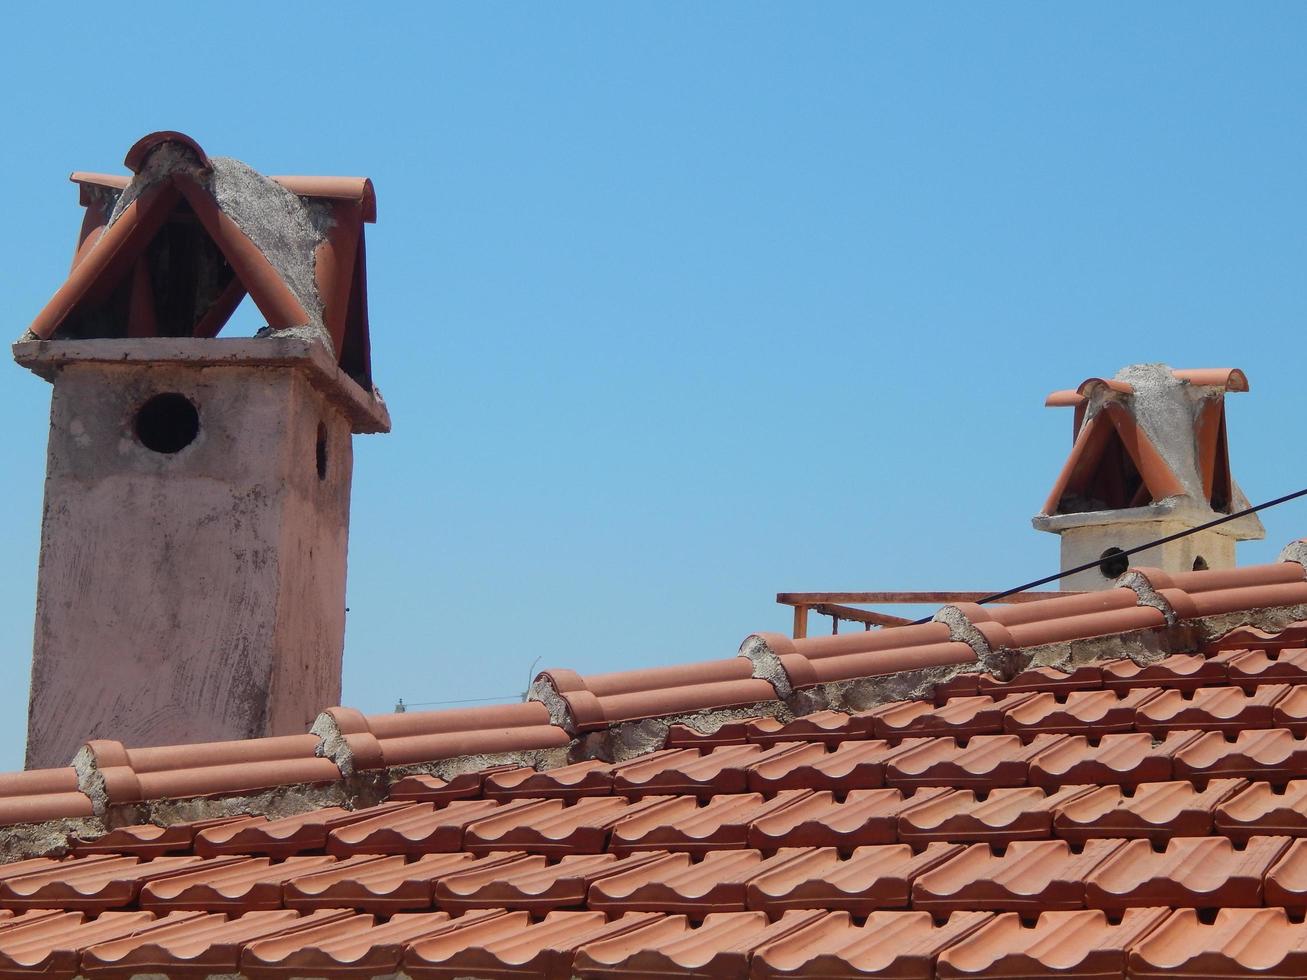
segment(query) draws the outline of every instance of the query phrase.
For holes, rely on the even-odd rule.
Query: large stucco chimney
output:
[[[1174,370],[1158,363],[1125,367],[1112,379],[1090,378],[1074,390],[1053,392],[1046,405],[1074,408],[1072,450],[1034,526],[1060,535],[1062,569],[1097,561],[1099,566],[1061,579],[1062,589],[1087,591],[1109,587],[1129,564],[1153,566],[1168,571],[1234,567],[1236,541],[1262,538],[1265,532],[1255,513],[1142,552],[1128,561],[1118,553],[1248,507],[1248,502],[1230,474],[1225,411],[1225,393],[1248,391],[1248,381],[1238,369]]]
[[[363,226],[376,218],[371,183],[357,178],[265,178],[234,159],[211,157],[180,133],[155,133],[134,145],[125,160],[132,177],[74,173],[86,211],[71,274],[14,348],[15,359],[53,384],[28,727],[27,766],[65,765],[86,738],[111,737],[131,746],[303,733],[321,708],[339,703],[353,433],[388,431],[388,414],[370,379]],[[217,334],[247,293],[268,325],[254,338],[218,338]]]

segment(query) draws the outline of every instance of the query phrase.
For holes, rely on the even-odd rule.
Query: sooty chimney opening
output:
[[[160,454],[174,454],[192,443],[198,434],[200,424],[198,412],[194,404],[183,395],[173,392],[156,394],[146,401],[137,412],[135,419],[135,431],[138,439],[147,448]]]
[[[1115,547],[1110,547],[1104,551],[1100,557],[1099,571],[1106,579],[1115,579],[1122,575],[1129,569],[1129,559],[1122,549]]]

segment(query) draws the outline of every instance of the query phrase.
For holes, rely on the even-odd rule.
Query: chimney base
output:
[[[343,374],[320,343],[297,338],[68,340],[18,343],[15,360],[53,383],[26,761],[29,768],[65,765],[88,738],[112,737],[129,747],[303,733],[321,708],[339,702],[345,616],[345,575],[352,459],[351,432],[387,430],[385,406]]]
[[[1128,565],[1157,567],[1176,572],[1203,568],[1220,569],[1234,568],[1236,539],[1213,529],[1198,532],[1126,558],[1116,558],[1118,553],[1185,530],[1195,525],[1179,521],[1158,520],[1141,522],[1104,523],[1061,530],[1061,564],[1064,569],[1099,561],[1099,567],[1061,578],[1059,588],[1069,591],[1094,591],[1113,587]]]

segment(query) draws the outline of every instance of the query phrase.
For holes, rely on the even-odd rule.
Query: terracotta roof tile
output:
[[[1015,842],[999,853],[984,844],[972,845],[940,867],[917,878],[913,885],[913,906],[936,914],[967,910],[1008,911],[1027,913],[1086,907],[1086,877],[1125,845],[1120,840],[1092,840],[1077,853],[1065,840]]]
[[[897,842],[898,819],[905,810],[943,793],[945,789],[932,787],[906,792],[896,788],[887,788],[851,791],[838,802],[830,791],[816,791],[796,801],[792,805],[773,813],[754,817],[748,832],[748,845],[764,849],[804,846],[831,846],[845,849],[865,845]]]
[[[1032,692],[1062,694],[1074,691],[1099,689],[1104,686],[1101,666],[1088,664],[1077,667],[1069,672],[1050,667],[1035,667],[1022,671],[1007,681],[987,674],[978,675],[978,692],[994,697],[1003,697],[1011,694]]]
[[[652,797],[632,802],[623,797],[581,798],[570,805],[561,800],[546,800],[513,812],[492,815],[468,825],[464,832],[463,848],[474,853],[487,853],[493,850],[517,850],[554,856],[565,854],[592,854],[604,851],[614,828],[629,826],[647,815],[656,819],[669,809],[664,798]]]
[[[747,772],[747,789],[770,794],[783,789],[829,789],[842,791],[883,786],[885,766],[887,760],[920,744],[922,740],[910,739],[892,747],[884,740],[857,740],[840,743],[832,751],[823,753],[786,753],[751,765]]]
[[[980,798],[974,790],[955,790],[942,794],[903,811],[898,820],[898,838],[905,842],[917,845],[932,841],[1003,844],[1018,840],[1048,839],[1052,834],[1054,813],[1090,792],[1090,786],[1067,786],[1048,793],[1037,787],[998,788]]]
[[[1026,743],[1018,735],[998,735],[978,736],[957,744],[951,739],[934,739],[888,760],[885,779],[888,785],[901,787],[932,786],[976,787],[985,789],[1027,784],[1030,761],[1057,745],[1065,736],[1054,734],[1039,734]]]
[[[1291,921],[1283,909],[1222,908],[1209,923],[1193,909],[1177,909],[1156,929],[1134,945],[1129,954],[1129,976],[1141,980],[1159,980],[1178,976],[1227,980],[1244,977],[1291,977],[1307,974],[1307,924]]]
[[[1230,681],[1225,664],[1204,656],[1176,654],[1142,666],[1129,659],[1109,661],[1101,665],[1103,686],[1107,689],[1122,692],[1143,688],[1153,690],[1161,688],[1189,693],[1201,687],[1228,685]]]
[[[417,980],[454,980],[465,977],[527,977],[548,980],[572,980],[574,955],[578,948],[619,936],[649,924],[657,916],[634,913],[609,922],[602,913],[574,911],[550,912],[541,922],[534,923],[522,912],[485,919],[460,931],[417,941],[409,946],[402,961],[402,973]]]
[[[212,861],[186,869],[180,873],[149,882],[140,890],[139,903],[142,908],[158,911],[189,909],[237,914],[245,911],[283,908],[283,883],[290,878],[317,870],[336,861],[331,856],[290,856],[274,865],[268,857],[224,860],[215,868]]]
[[[1206,731],[1237,732],[1252,728],[1270,728],[1273,724],[1273,706],[1288,693],[1288,685],[1264,685],[1256,688],[1250,694],[1237,687],[1213,687],[1199,688],[1190,694],[1171,690],[1163,691],[1140,706],[1137,711],[1136,729],[1152,733],[1199,728]]]
[[[1172,838],[1167,841],[1164,850],[1155,850],[1148,840],[1128,841],[1089,875],[1084,886],[1089,907],[1108,909],[1151,906],[1226,907],[1261,905],[1262,876],[1291,843],[1288,837],[1252,837],[1239,846],[1222,837]]]
[[[1260,649],[1234,652],[1225,663],[1230,683],[1242,686],[1266,683],[1285,683],[1300,684],[1307,683],[1307,648],[1291,648],[1287,649]]]
[[[842,858],[836,848],[801,849],[797,859],[788,861],[753,876],[748,882],[747,907],[774,915],[792,909],[815,908],[846,911],[856,915],[866,915],[881,909],[908,908],[911,896],[911,884],[917,876],[941,864],[963,850],[958,844],[930,843],[917,854],[906,844],[855,847],[847,858]]]
[[[1221,804],[1214,812],[1215,829],[1221,835],[1241,842],[1255,835],[1273,836],[1278,835],[1307,836],[1307,780],[1292,780],[1286,784],[1274,785],[1264,782],[1253,783]]]
[[[985,912],[956,912],[938,924],[930,913],[915,911],[887,911],[872,913],[863,925],[854,925],[846,912],[834,912],[756,950],[752,962],[753,976],[762,980],[789,978],[815,980],[835,977],[876,976],[906,980],[932,980],[937,956],[992,918]]]
[[[1202,733],[1173,755],[1173,771],[1176,778],[1199,780],[1218,777],[1238,777],[1282,783],[1307,772],[1307,739],[1298,738],[1286,729],[1257,729],[1237,732],[1232,739],[1229,732],[1213,731]]]
[[[821,918],[826,913],[807,911],[789,914],[772,924],[763,913],[733,912],[709,914],[697,928],[684,916],[665,916],[622,935],[583,946],[575,956],[574,967],[578,977],[641,976],[743,977],[748,975],[750,955],[754,949],[776,941]]]
[[[99,855],[73,859],[17,877],[9,877],[0,882],[0,906],[11,909],[60,908],[97,913],[112,909],[128,907],[134,903],[141,888],[148,882],[170,876],[200,863],[203,859],[193,855],[161,857],[143,862],[131,856]],[[228,863],[230,859],[220,859],[209,864],[216,869]]]
[[[245,854],[283,857],[303,851],[324,848],[330,835],[336,830],[354,823],[376,820],[390,814],[403,812],[414,805],[405,803],[393,803],[363,811],[352,811],[339,807],[331,807],[269,821],[250,824],[224,824],[201,831],[195,838],[195,852],[208,856],[226,854]]]
[[[1200,735],[1195,731],[1167,732],[1160,744],[1146,733],[1107,734],[1092,744],[1086,736],[1074,736],[1060,740],[1034,757],[1029,766],[1029,782],[1034,785],[1051,786],[1074,784],[1111,784],[1131,786],[1146,782],[1169,780],[1173,774],[1173,758],[1177,752],[1194,742]]]
[[[566,855],[556,863],[550,863],[542,856],[495,854],[475,862],[475,867],[442,876],[436,883],[436,901],[442,909],[456,914],[471,908],[495,908],[522,909],[537,914],[556,909],[583,906],[592,883],[668,859],[666,852],[636,852],[623,859],[611,854]]]
[[[1116,786],[1101,786],[1059,806],[1054,821],[1055,833],[1059,837],[1076,843],[1097,837],[1136,838],[1164,841],[1174,836],[1194,837],[1207,835],[1212,831],[1214,810],[1247,784],[1241,779],[1217,779],[1210,781],[1202,791],[1185,781],[1145,783],[1131,790]]]
[[[945,736],[961,738],[984,734],[997,734],[1003,731],[1004,715],[1032,697],[1031,693],[1019,693],[996,699],[983,695],[951,699],[940,708],[923,701],[909,701],[892,704],[871,712],[872,729],[876,737],[896,741],[907,737],[928,736]]]
[[[691,797],[674,797],[661,801],[657,805],[622,820],[611,831],[610,849],[615,853],[626,854],[632,851],[663,849],[701,854],[707,851],[746,846],[750,826],[801,802],[809,791],[785,790],[769,801],[759,794],[717,795],[698,808]]]
[[[1006,713],[1004,727],[1006,731],[1025,736],[1041,733],[1083,734],[1096,736],[1134,731],[1136,709],[1162,693],[1157,688],[1137,688],[1119,693],[1113,690],[1072,691],[1061,698],[1053,693],[1040,693]]]
[[[1090,980],[1125,976],[1127,951],[1171,914],[1169,909],[1160,908],[1130,909],[1115,923],[1100,910],[1052,911],[1041,914],[1031,927],[1013,912],[999,915],[975,932],[941,952],[935,975],[944,980],[984,976],[1041,979],[1052,976]]]

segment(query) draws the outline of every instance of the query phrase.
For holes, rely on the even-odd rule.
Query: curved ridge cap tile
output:
[[[1087,399],[1078,392],[1072,389],[1053,391],[1047,396],[1044,403],[1045,407],[1075,407],[1085,403]]]
[[[1307,579],[1307,573],[1281,561],[1269,563],[1246,565],[1225,569],[1213,569],[1201,571],[1178,572],[1171,575],[1172,587],[1183,589],[1195,596],[1208,592],[1239,588],[1298,583]]]
[[[584,678],[574,670],[557,668],[543,671],[536,676],[531,685],[531,700],[544,705],[553,723],[571,732],[590,731],[607,727],[607,720],[597,697],[589,691]]]
[[[1173,376],[1192,385],[1204,387],[1217,387],[1233,392],[1249,392],[1249,383],[1245,372],[1236,368],[1207,368],[1205,369],[1172,369]]]
[[[746,659],[752,664],[752,677],[770,681],[780,699],[788,698],[798,689],[815,685],[818,681],[809,659],[798,652],[794,640],[784,634],[772,632],[758,632],[748,635],[741,644],[737,656]]]
[[[1249,612],[1259,609],[1300,606],[1307,604],[1307,581],[1218,590],[1191,595],[1198,618],[1237,612]]]
[[[66,819],[87,818],[95,816],[94,807],[90,797],[78,790],[67,792],[53,792],[23,796],[11,796],[0,799],[0,826],[11,826]]]
[[[978,661],[987,665],[996,651],[1010,646],[1011,637],[1007,630],[992,619],[987,610],[975,603],[942,606],[932,617],[932,622],[944,623],[949,629],[950,641],[963,643],[971,647]]]
[[[193,138],[177,131],[156,131],[141,138],[129,149],[124,159],[124,165],[135,173],[139,173],[154,150],[164,143],[177,143],[191,151],[206,169],[211,165],[205,152]]]
[[[293,175],[277,175],[268,177],[298,196],[341,200],[359,204],[362,210],[362,221],[374,224],[377,217],[375,188],[371,179],[366,177],[316,176]]]
[[[1092,377],[1082,381],[1076,390],[1079,395],[1089,398],[1100,388],[1113,393],[1128,395],[1133,395],[1133,388],[1129,383],[1112,379],[1106,379],[1099,377]]]

